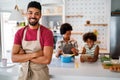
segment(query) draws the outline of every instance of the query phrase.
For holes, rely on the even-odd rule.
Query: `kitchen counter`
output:
[[[53,77],[57,78],[58,77],[60,78],[56,79],[56,80],[60,79],[58,80],[63,80],[63,76],[66,80],[66,78],[69,80],[74,80],[72,79],[78,80],[82,79],[86,80],[90,79],[88,80],[119,80],[120,78],[120,73],[116,72],[111,72],[110,70],[106,69],[103,68],[101,63],[99,59],[97,62],[93,63],[87,63],[89,62],[81,63],[79,60],[79,58],[77,59],[78,61],[77,60],[78,64],[76,68],[76,64],[72,62],[70,63],[63,63],[59,60],[61,59],[57,59],[53,58],[53,60],[51,64],[50,66],[49,64],[50,70],[50,74],[54,76]],[[52,79],[54,80],[54,78]]]
[[[100,61],[98,59],[98,61],[94,63],[90,63],[84,62],[86,63],[81,63],[79,62],[79,58],[76,59],[76,61],[78,64],[79,65],[75,65],[74,62],[68,63],[63,63],[59,60],[61,59],[53,58],[51,63],[49,66],[48,64],[50,72],[51,80],[75,80],[73,79],[77,80],[81,80],[79,79],[84,80],[82,79],[87,80],[119,80],[120,78],[120,73],[114,72],[112,72],[106,69],[103,69],[103,68]],[[21,66],[17,64],[12,67],[6,68],[0,68],[0,80],[17,80],[18,73],[19,71],[19,66]]]

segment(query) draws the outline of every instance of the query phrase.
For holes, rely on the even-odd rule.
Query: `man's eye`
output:
[[[30,12],[28,12],[28,14],[33,14]]]
[[[40,13],[36,13],[28,12],[29,15],[35,14],[34,15],[38,16]]]
[[[35,15],[39,15],[39,13],[35,13]]]

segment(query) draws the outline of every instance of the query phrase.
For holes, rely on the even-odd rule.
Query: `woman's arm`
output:
[[[56,56],[57,58],[64,53],[63,52],[63,51],[59,49],[59,50],[56,51]]]
[[[62,44],[61,41],[57,41],[56,46],[56,51],[55,55],[57,58],[61,55],[63,54],[62,48]]]
[[[73,48],[71,50],[75,56],[78,56],[79,51],[78,48],[78,44],[76,40],[73,40]],[[72,43],[72,42],[71,41],[71,43]]]

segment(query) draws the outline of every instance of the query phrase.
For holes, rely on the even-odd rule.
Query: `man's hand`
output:
[[[25,54],[25,53],[24,49],[21,48],[19,52],[19,54]]]

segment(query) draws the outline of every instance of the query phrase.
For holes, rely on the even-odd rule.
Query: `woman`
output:
[[[72,27],[69,23],[65,23],[61,25],[60,29],[60,33],[63,37],[61,40],[57,41],[56,46],[57,54],[56,52],[56,57],[60,57],[60,55],[67,54],[71,54],[77,56],[78,54],[78,46],[77,41],[71,38],[71,35]]]

